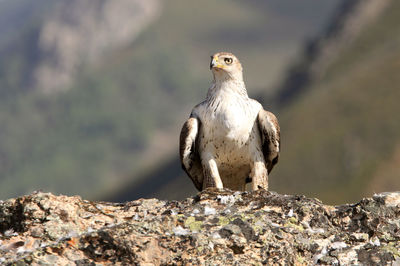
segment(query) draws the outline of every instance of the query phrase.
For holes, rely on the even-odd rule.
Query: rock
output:
[[[398,193],[383,193],[370,198],[363,199],[358,203],[333,207],[303,196],[281,195],[267,191],[247,192],[218,191],[210,189],[202,192],[193,198],[182,201],[163,201],[155,199],[142,199],[125,203],[92,202],[76,197],[58,196],[48,193],[38,193],[0,202],[0,263],[7,265],[41,264],[111,265],[118,264],[137,265],[187,265],[231,265],[270,264],[298,265],[319,264],[363,264],[367,265],[398,264],[400,260],[400,207],[398,203]]]
[[[386,205],[389,206],[395,207],[400,205],[400,192],[383,192],[385,193],[375,194],[373,197],[373,199]]]

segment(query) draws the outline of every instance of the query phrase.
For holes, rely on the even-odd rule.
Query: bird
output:
[[[263,109],[262,105],[256,100],[249,98],[243,78],[242,65],[236,56],[227,52],[220,52],[211,56],[210,69],[213,75],[213,79],[205,100],[194,107],[189,117],[184,123],[180,133],[179,146],[180,159],[182,167],[199,191],[209,188],[228,188],[232,190],[257,190],[261,189],[268,190],[268,177],[279,158],[280,148],[280,129],[278,121],[274,114]]]

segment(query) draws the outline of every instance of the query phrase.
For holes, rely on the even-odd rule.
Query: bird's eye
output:
[[[234,61],[233,60],[232,58],[226,58],[225,57],[224,62],[229,65],[230,64]]]

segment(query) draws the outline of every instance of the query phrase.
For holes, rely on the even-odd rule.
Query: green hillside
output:
[[[38,39],[42,24],[47,17],[42,14],[47,7],[50,13],[52,9],[44,4],[37,6],[37,12],[21,18],[20,25],[14,32],[9,30],[13,24],[1,25],[0,32],[7,32],[0,43],[0,177],[0,200],[39,189],[58,193],[79,194],[85,197],[97,197],[123,186],[127,180],[135,180],[138,176],[160,164],[159,159],[167,160],[170,154],[175,154],[177,143],[176,136],[179,132],[181,123],[187,116],[192,106],[205,96],[211,77],[208,69],[209,57],[214,51],[227,50],[237,53],[246,66],[246,78],[252,93],[260,93],[266,86],[271,87],[293,55],[297,52],[305,35],[315,33],[319,24],[334,4],[314,6],[320,11],[316,17],[308,19],[308,12],[298,12],[296,18],[285,12],[291,5],[276,4],[269,6],[256,0],[249,4],[237,1],[203,1],[199,3],[180,0],[172,0],[165,4],[160,18],[129,45],[105,55],[94,64],[83,64],[72,86],[58,93],[46,94],[32,88],[33,79],[32,72],[38,65],[42,56],[38,47]],[[278,26],[286,31],[281,34],[268,34]],[[17,11],[19,6],[10,4],[9,8]],[[19,0],[23,8],[25,2]],[[312,1],[307,1],[308,5],[313,5]],[[7,13],[5,8],[0,12]]]
[[[400,27],[400,3],[393,0],[389,7],[379,19],[364,29],[358,38],[337,55],[321,80],[311,84],[300,98],[289,107],[283,108],[279,115],[282,134],[282,151],[280,163],[271,177],[271,188],[280,192],[295,193],[315,196],[328,202],[348,202],[381,190],[400,190],[400,168],[398,152],[400,131],[400,120],[398,116],[400,109],[399,101],[400,97]]]

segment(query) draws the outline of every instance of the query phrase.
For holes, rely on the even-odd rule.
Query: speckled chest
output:
[[[200,136],[200,144],[203,151],[212,153],[217,161],[221,163],[227,163],[231,164],[239,162],[248,161],[250,154],[250,145],[253,141],[257,141],[257,129],[255,121],[258,113],[261,107],[258,103],[251,99],[230,93],[221,93],[216,95],[204,104],[203,108],[199,111],[199,116],[202,122],[202,126]]]

